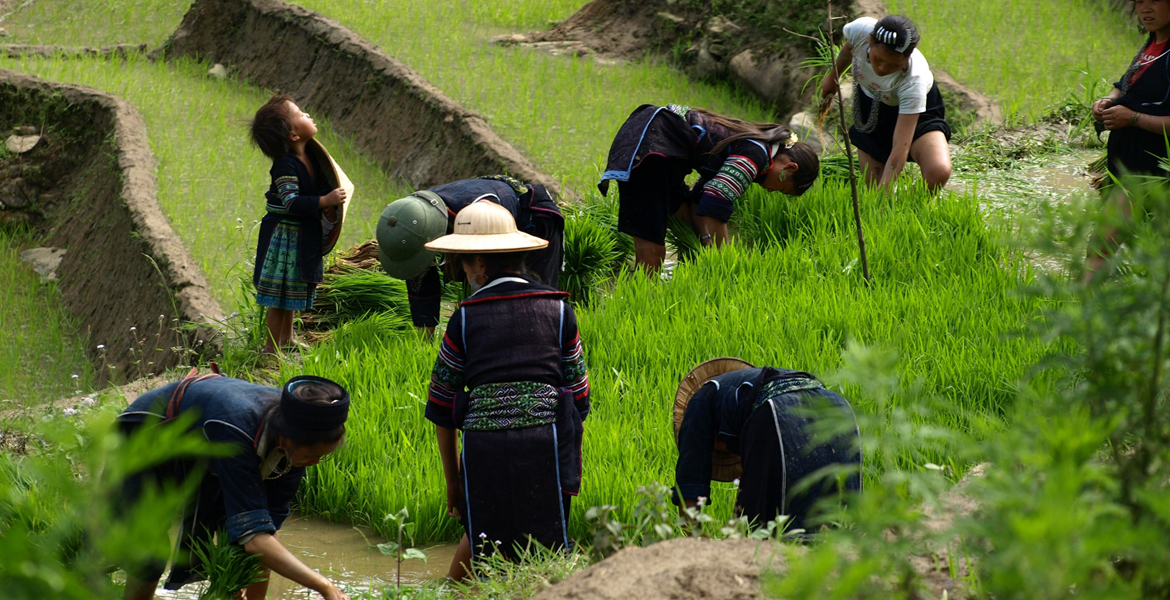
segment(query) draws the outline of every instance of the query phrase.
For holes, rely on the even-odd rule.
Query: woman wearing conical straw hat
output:
[[[700,498],[710,498],[711,481],[739,481],[736,512],[758,527],[782,515],[788,517],[784,524],[789,531],[808,527],[807,519],[818,499],[836,495],[840,489],[836,478],[802,481],[833,463],[858,467],[841,481],[844,490],[861,490],[861,458],[856,421],[849,403],[808,373],[770,367],[756,368],[739,358],[715,358],[698,365],[683,378],[675,398],[674,427],[679,454],[676,470],[676,491],[687,508],[697,506]],[[837,434],[825,442],[813,440],[818,420]]]
[[[589,383],[575,315],[567,300],[568,294],[542,284],[525,274],[524,259],[526,253],[545,247],[548,241],[518,231],[510,212],[496,204],[478,201],[458,212],[453,233],[426,244],[427,249],[448,253],[448,267],[461,269],[473,291],[450,318],[432,374],[425,417],[434,422],[447,485],[447,514],[460,519],[466,531],[448,574],[452,579],[464,579],[477,558],[496,551],[511,559],[531,540],[551,549],[569,546],[567,527],[571,497],[580,490],[582,424],[589,410]],[[454,430],[463,430],[461,453]]]

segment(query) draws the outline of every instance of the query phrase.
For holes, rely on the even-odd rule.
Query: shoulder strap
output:
[[[430,190],[418,190],[411,195],[421,198],[429,203],[441,212],[445,217],[448,215],[449,209],[441,196]]]
[[[182,400],[186,390],[193,383],[223,376],[222,375],[216,363],[213,360],[210,364],[211,373],[202,376],[198,375],[198,368],[194,366],[191,370],[178,384],[173,392],[167,405],[165,416],[163,422],[171,421],[178,416]]]

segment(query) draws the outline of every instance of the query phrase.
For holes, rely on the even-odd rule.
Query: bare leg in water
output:
[[[455,555],[448,572],[447,577],[452,580],[457,581],[464,581],[470,578],[470,572],[469,567],[471,563],[472,553],[469,538],[465,533],[456,550]]]

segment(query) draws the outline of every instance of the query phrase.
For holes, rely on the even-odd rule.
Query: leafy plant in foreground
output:
[[[1041,252],[1070,257],[1068,273],[1041,278],[1034,291],[1047,297],[1071,296],[1075,299],[1051,310],[1038,325],[1041,336],[1072,342],[1053,346],[1057,351],[1020,385],[1014,407],[1003,419],[970,417],[971,430],[946,432],[954,467],[987,462],[953,491],[936,466],[913,460],[893,465],[835,518],[846,525],[802,560],[791,560],[787,574],[771,582],[769,591],[783,598],[918,598],[941,593],[929,585],[933,574],[962,581],[967,589],[951,588],[949,594],[985,598],[1163,598],[1170,594],[1170,553],[1164,541],[1170,534],[1170,410],[1164,373],[1170,365],[1166,346],[1170,312],[1170,238],[1170,195],[1165,187],[1128,184],[1137,219],[1111,222],[1128,233],[1126,245],[1113,256],[1110,273],[1101,273],[1089,284],[1079,284],[1086,238],[1101,222],[1095,210],[1054,211],[1040,230]],[[876,429],[863,426],[869,460],[889,461],[885,456],[906,456],[905,445],[918,445],[895,427]],[[845,372],[864,381],[879,378],[889,365],[866,370],[855,367]],[[937,410],[961,410],[947,402],[931,401]],[[1042,378],[1044,371],[1064,374],[1059,380]],[[937,567],[922,570],[922,558]]]
[[[163,489],[146,485],[140,502],[128,508],[118,495],[124,478],[161,462],[183,457],[224,455],[223,449],[211,445],[200,435],[187,432],[191,419],[183,415],[169,427],[144,427],[127,439],[113,432],[111,411],[88,418],[42,420],[36,428],[39,452],[24,456],[0,454],[0,563],[0,589],[6,599],[85,599],[110,598],[119,594],[107,573],[111,565],[125,566],[167,559],[171,550],[166,524],[176,519],[199,477],[192,477],[187,484]]]
[[[408,521],[409,514],[407,508],[403,507],[398,513],[388,514],[384,517],[384,521],[393,523],[393,527],[397,530],[396,541],[393,541],[377,544],[377,548],[384,555],[394,556],[397,564],[396,581],[396,588],[401,591],[401,566],[403,561],[413,559],[427,560],[426,553],[416,548],[405,548],[403,541],[404,535],[413,539],[414,523]]]

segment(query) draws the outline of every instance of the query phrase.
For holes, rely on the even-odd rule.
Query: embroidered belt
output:
[[[551,424],[556,421],[556,410],[560,394],[558,389],[552,385],[533,382],[513,382],[480,385],[471,390],[468,411],[462,425],[463,430],[492,431],[515,429]]]
[[[757,407],[767,400],[781,395],[798,392],[819,389],[824,389],[824,386],[819,380],[811,378],[795,377],[775,380],[764,384],[756,398],[752,408]]]

